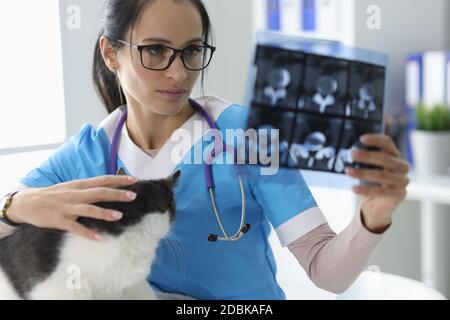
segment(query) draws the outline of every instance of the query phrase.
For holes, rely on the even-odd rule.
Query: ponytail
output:
[[[124,94],[117,77],[115,73],[110,70],[105,63],[100,50],[100,38],[103,33],[101,33],[98,38],[95,48],[93,62],[93,68],[92,75],[95,88],[103,104],[107,108],[108,113],[112,113],[115,109],[126,103],[123,98]]]

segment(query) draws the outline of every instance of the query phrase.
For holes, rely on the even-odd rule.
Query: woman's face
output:
[[[179,54],[168,70],[156,71],[145,69],[142,65],[139,51],[133,48],[130,53],[130,47],[125,47],[117,53],[118,74],[128,102],[132,101],[144,108],[148,109],[157,114],[170,116],[178,114],[187,103],[200,71],[190,71],[185,68]],[[197,8],[188,1],[157,0],[150,3],[144,7],[139,18],[136,22],[133,32],[132,42],[139,45],[162,44],[177,49],[182,49],[189,45],[202,45],[203,26],[201,16]],[[130,30],[124,40],[130,41]]]

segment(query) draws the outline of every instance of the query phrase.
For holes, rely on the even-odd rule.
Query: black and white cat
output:
[[[41,229],[28,225],[20,226],[14,234],[0,241],[0,300],[35,299],[157,299],[147,280],[159,240],[166,236],[175,217],[176,206],[174,201],[173,188],[181,174],[179,170],[166,179],[139,181],[134,185],[123,189],[134,191],[139,196],[132,202],[97,203],[101,207],[121,211],[124,215],[120,221],[110,222],[79,217],[79,222],[88,227],[97,230],[102,234],[103,240],[98,242],[86,239],[71,233]]]

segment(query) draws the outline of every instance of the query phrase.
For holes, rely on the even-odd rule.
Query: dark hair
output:
[[[103,104],[106,108],[108,113],[112,113],[118,107],[125,104],[123,91],[116,77],[116,74],[107,67],[103,59],[100,49],[100,38],[103,34],[108,38],[114,49],[118,49],[123,45],[115,40],[122,39],[129,29],[132,33],[136,22],[143,7],[154,0],[107,0],[104,9],[104,21],[105,25],[98,37],[94,52],[93,67],[92,74],[95,88]],[[199,11],[201,16],[203,28],[203,39],[206,44],[212,42],[212,29],[210,19],[204,3],[200,0],[172,0],[175,1],[190,1]],[[203,91],[204,73],[203,69],[201,80]]]

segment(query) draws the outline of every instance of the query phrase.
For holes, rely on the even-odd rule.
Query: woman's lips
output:
[[[184,90],[159,90],[158,93],[166,99],[169,100],[173,101],[177,101],[181,99],[181,97],[188,91]]]

